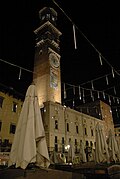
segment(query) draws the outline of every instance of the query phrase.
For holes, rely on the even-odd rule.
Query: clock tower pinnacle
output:
[[[33,80],[36,85],[38,93],[39,101],[40,106],[42,106],[44,102],[49,101],[61,103],[61,80],[60,61],[60,52],[59,41],[59,37],[61,33],[56,27],[57,13],[53,8],[47,7],[45,7],[39,11],[40,25],[34,32],[36,36],[35,56],[34,61],[34,67]]]

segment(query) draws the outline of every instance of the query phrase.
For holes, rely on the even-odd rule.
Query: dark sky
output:
[[[59,7],[51,0],[20,0],[14,1],[4,1],[0,7],[1,8],[0,13],[1,13],[0,20],[0,59],[32,71],[33,70],[35,43],[35,36],[33,32],[35,29],[39,27],[39,10],[45,6],[50,6],[54,8],[58,13],[58,18],[57,25],[58,29],[62,32],[62,36],[60,38],[61,71],[61,76],[62,82],[77,86],[80,85],[84,88],[91,88],[91,81],[93,81],[95,90],[101,91],[102,90],[106,90],[105,92],[111,95],[120,97],[120,78],[119,74],[115,73],[115,78],[112,77],[112,67],[118,72],[120,72],[120,61],[119,63],[120,55],[120,24],[119,5],[115,3],[111,2],[111,5],[109,1],[98,0],[90,2],[86,0],[85,2],[73,1],[67,2],[63,0],[56,0]],[[8,87],[11,87],[20,92],[24,94],[28,86],[32,80],[32,73],[22,70],[21,77],[20,81],[18,78],[19,76],[19,68],[12,65],[7,64],[4,62],[0,61],[0,82]],[[73,31],[73,22],[76,27],[76,33],[77,49],[74,48]],[[102,59],[103,65],[100,65],[99,55],[99,51],[106,60]],[[109,79],[109,85],[106,85],[105,74]],[[113,87],[115,87],[116,93],[115,92]]]

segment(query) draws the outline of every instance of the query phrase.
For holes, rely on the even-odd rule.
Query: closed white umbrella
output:
[[[52,164],[54,164],[59,163],[58,156],[55,150],[53,150],[52,154],[51,152],[50,160]]]
[[[74,144],[73,146],[72,141],[69,142],[68,156],[68,162],[70,163],[71,162],[72,164],[75,157],[75,153]]]
[[[33,84],[32,84],[28,87],[25,98],[21,111],[19,119],[17,125],[15,134],[10,153],[10,158],[8,164],[8,166],[15,164],[15,168],[20,167],[24,169],[31,163],[36,163],[36,165],[44,167],[49,167],[50,163],[47,146],[46,142],[45,133],[43,125],[42,120],[40,109],[38,101],[37,91],[36,90],[36,86]]]
[[[81,139],[80,144],[80,151],[79,155],[80,157],[80,161],[85,162],[87,162],[85,150],[84,143]]]
[[[98,163],[102,163],[106,162],[109,163],[109,157],[108,146],[106,141],[105,136],[103,132],[102,126],[98,123],[96,125],[95,131],[95,135],[96,139],[95,137],[96,142],[95,151],[95,162]]]
[[[113,134],[111,129],[109,130],[108,141],[108,146],[110,158],[111,163],[113,160],[114,162],[119,161],[120,161],[120,153],[117,142],[115,138],[114,132]]]

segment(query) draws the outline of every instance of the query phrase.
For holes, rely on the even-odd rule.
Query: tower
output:
[[[34,61],[34,69],[33,80],[37,87],[39,100],[39,105],[43,105],[44,102],[49,101],[60,103],[61,103],[61,80],[60,61],[60,52],[59,41],[59,37],[61,33],[56,27],[57,13],[53,8],[47,7],[45,7],[39,11],[40,25],[34,32],[36,36],[35,56]]]

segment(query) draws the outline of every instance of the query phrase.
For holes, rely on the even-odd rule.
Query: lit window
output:
[[[17,112],[17,103],[15,102],[13,102],[12,110],[13,112]]]

